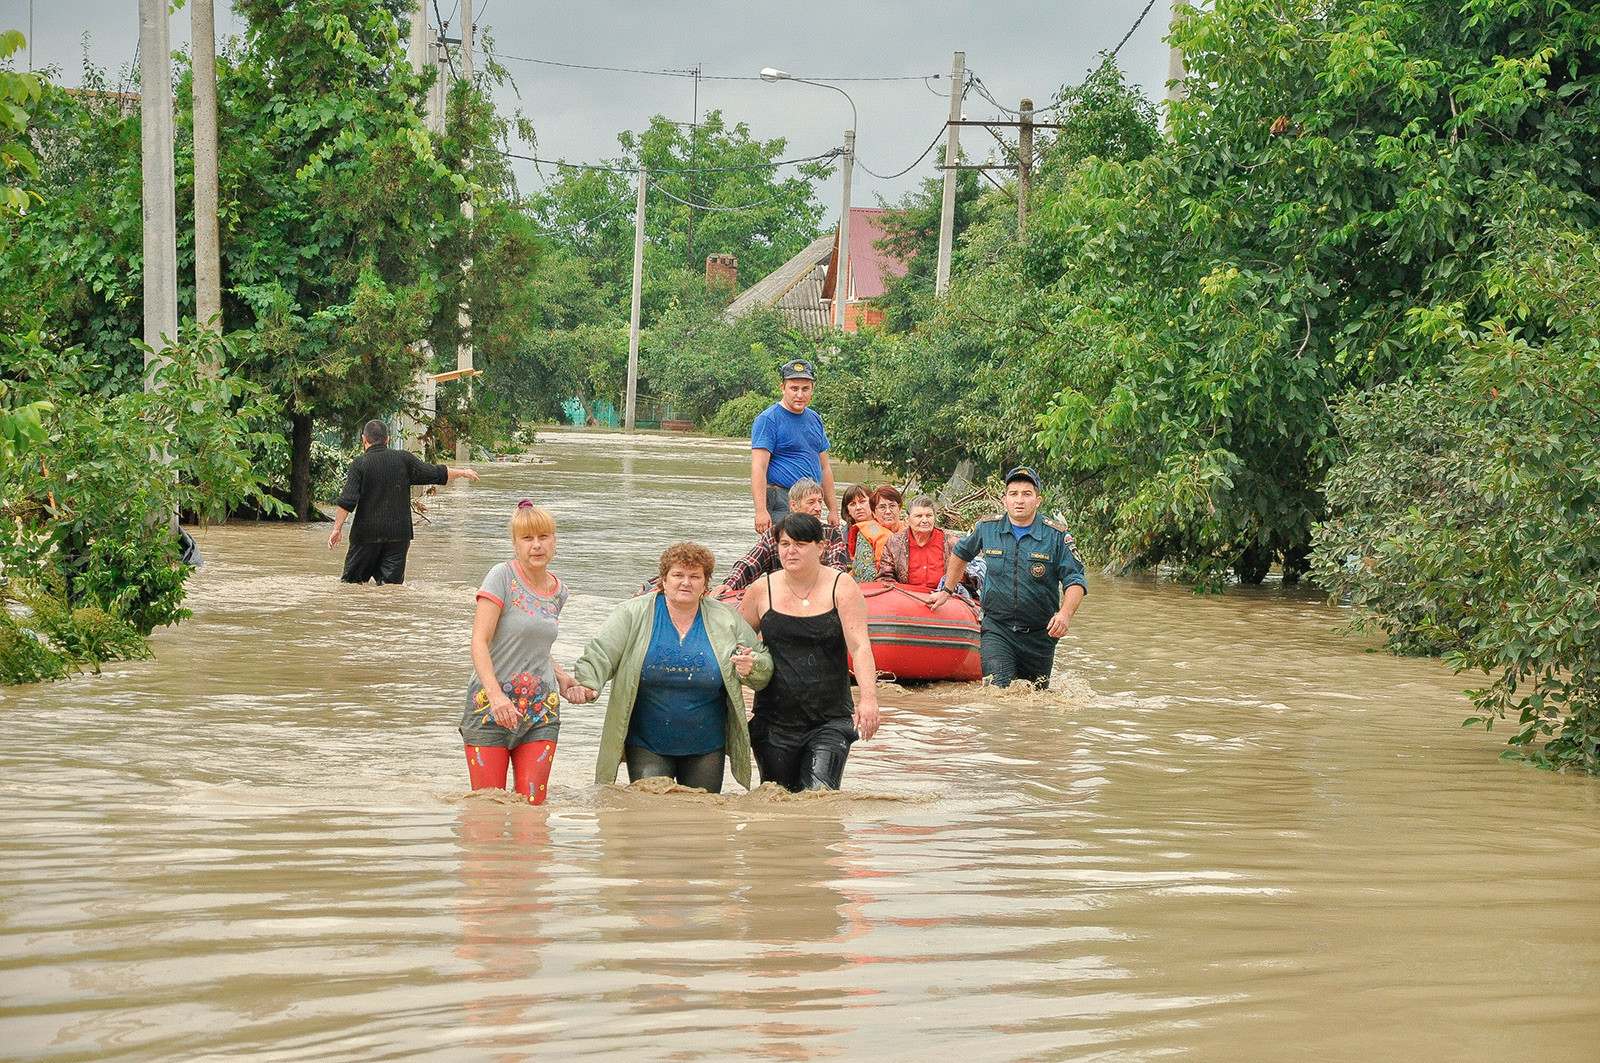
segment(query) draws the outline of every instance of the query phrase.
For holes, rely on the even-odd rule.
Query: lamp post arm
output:
[[[793,77],[786,79],[801,83],[827,88],[839,93],[846,98],[852,109],[852,131],[856,130],[859,125],[857,109],[853,100],[847,92],[838,86],[822,82]]]

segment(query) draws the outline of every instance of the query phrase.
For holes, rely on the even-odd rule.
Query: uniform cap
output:
[[[785,380],[797,378],[815,380],[814,369],[814,363],[804,359],[796,359],[785,363],[780,368],[781,377]]]
[[[1024,480],[1033,484],[1037,490],[1042,491],[1042,483],[1036,471],[1030,467],[1024,466],[1019,466],[1012,469],[1006,474],[1004,483],[1008,485],[1013,481]]]

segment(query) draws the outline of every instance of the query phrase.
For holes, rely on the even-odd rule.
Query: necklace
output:
[[[803,594],[799,592],[794,592],[791,587],[791,592],[796,594],[800,599],[802,606],[809,607],[809,595],[816,587],[820,580],[822,573],[819,571]]]

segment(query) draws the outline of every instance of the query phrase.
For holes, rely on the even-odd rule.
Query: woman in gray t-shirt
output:
[[[559,697],[579,705],[590,698],[551,657],[561,611],[569,590],[547,569],[556,549],[555,521],[549,512],[525,500],[519,504],[509,524],[515,560],[494,565],[478,591],[472,639],[473,673],[466,694],[466,704],[460,726],[473,790],[505,787],[509,768],[514,771],[515,789],[537,805],[544,801],[559,729]]]

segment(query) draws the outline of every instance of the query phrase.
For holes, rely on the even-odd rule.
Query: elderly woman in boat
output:
[[[876,579],[894,582],[917,588],[931,595],[941,584],[955,538],[937,527],[936,501],[931,495],[923,494],[914,497],[909,507],[906,526],[895,532],[885,542],[877,567]]]
[[[613,683],[597,759],[595,782],[615,783],[620,762],[626,761],[631,783],[650,777],[667,777],[682,785],[720,793],[726,760],[739,784],[750,787],[751,748],[741,685],[760,691],[772,676],[773,660],[754,629],[731,607],[705,596],[715,558],[703,545],[680,541],[660,555],[659,588],[619,604],[591,641],[573,670],[574,681],[593,697],[608,681]]]

